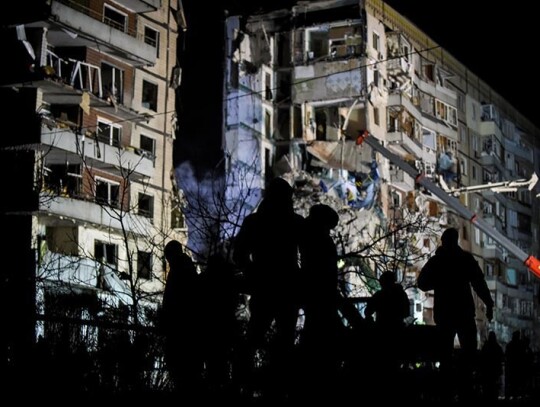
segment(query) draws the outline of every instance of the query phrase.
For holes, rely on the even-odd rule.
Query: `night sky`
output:
[[[429,0],[387,0],[389,4],[406,16],[471,70],[482,78],[531,120],[540,126],[540,116],[536,111],[535,95],[540,94],[540,79],[537,74],[535,44],[538,35],[535,28],[539,25],[536,14],[531,11],[531,3],[518,0],[499,7],[490,0],[455,0],[444,2]],[[295,2],[287,0],[253,0],[249,2],[237,0],[224,0],[219,5],[198,0],[183,0],[188,24],[188,31],[179,40],[182,51],[179,56],[183,69],[183,78],[178,105],[180,113],[180,135],[175,148],[175,163],[189,160],[197,163],[197,169],[203,172],[208,168],[215,168],[220,159],[222,83],[223,77],[223,29],[224,9],[229,10],[230,14],[248,14],[257,10],[287,6]]]

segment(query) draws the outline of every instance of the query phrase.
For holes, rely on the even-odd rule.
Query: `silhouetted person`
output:
[[[477,329],[475,319],[475,305],[471,290],[471,286],[486,306],[486,317],[491,321],[493,313],[493,302],[481,269],[472,255],[462,249],[458,244],[458,231],[452,227],[444,231],[441,237],[442,244],[424,266],[418,278],[418,288],[424,291],[434,290],[434,319],[439,331],[441,346],[441,369],[448,375],[452,359],[454,339],[457,334],[461,348],[463,369],[459,377],[462,381],[462,396],[469,397],[472,390],[472,371],[477,349]],[[443,379],[446,384],[450,381]]]
[[[394,385],[398,385],[400,381],[398,377],[399,363],[403,355],[403,349],[405,342],[405,326],[404,319],[410,315],[410,309],[409,300],[407,295],[401,284],[396,283],[396,274],[390,271],[383,272],[379,279],[381,289],[374,294],[369,300],[366,307],[365,314],[366,318],[372,318],[373,314],[376,316],[374,337],[375,341],[374,351],[378,354],[373,367],[375,376],[384,377]],[[389,398],[394,395],[385,391],[384,387],[380,389],[382,398]],[[381,381],[376,381],[375,384],[380,385]]]
[[[338,258],[335,244],[329,232],[338,225],[339,216],[330,206],[319,204],[311,207],[309,215],[306,220],[306,225],[304,237],[302,241],[302,271],[304,286],[304,301],[305,321],[302,336],[302,344],[305,349],[305,374],[308,396],[315,399],[333,392],[333,382],[337,365],[337,336],[339,327],[338,310],[338,269],[337,264]]]
[[[295,340],[296,323],[298,315],[299,257],[299,244],[304,218],[294,213],[292,197],[293,193],[292,187],[283,179],[277,178],[270,182],[265,192],[265,196],[256,212],[246,217],[235,240],[234,247],[234,260],[237,265],[248,273],[249,288],[251,297],[249,303],[250,318],[247,330],[247,347],[245,351],[244,361],[252,366],[254,353],[264,342],[265,335],[274,320],[276,351],[274,355],[274,366],[278,370],[272,384],[281,388],[288,381],[287,375],[291,371],[285,367],[289,363]]]
[[[525,347],[519,329],[513,332],[511,341],[507,345],[505,351],[505,397],[508,399],[515,399],[520,398],[524,395],[527,369],[527,352]]]
[[[396,331],[404,328],[404,319],[410,315],[410,311],[409,300],[407,295],[401,284],[396,283],[396,278],[395,273],[388,271],[381,274],[379,281],[381,289],[374,294],[368,302],[365,312],[365,317],[371,317],[374,313],[376,316],[376,323],[379,328],[389,331]]]
[[[201,274],[205,300],[202,308],[204,323],[203,327],[204,349],[208,382],[212,393],[217,394],[222,393],[230,383],[230,372],[232,365],[233,348],[238,341],[239,335],[239,327],[236,317],[236,313],[239,301],[239,296],[233,268],[222,255],[214,254],[209,257],[205,271]]]
[[[176,388],[186,396],[197,391],[200,385],[202,370],[202,362],[200,346],[200,331],[201,317],[199,311],[200,289],[197,272],[191,259],[183,251],[181,244],[174,239],[165,246],[164,253],[170,267],[163,298],[162,318],[163,330],[165,337],[165,355],[167,366]]]
[[[482,387],[483,399],[489,401],[495,401],[498,399],[500,384],[500,379],[503,371],[504,353],[497,339],[495,332],[490,331],[487,339],[481,349],[480,356],[480,378]]]

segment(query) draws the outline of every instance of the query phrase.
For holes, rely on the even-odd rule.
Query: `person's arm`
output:
[[[473,288],[476,293],[486,306],[486,316],[490,322],[493,316],[493,310],[494,302],[481,269],[477,262],[471,254],[470,256],[471,280],[471,284]]]
[[[233,259],[234,263],[240,267],[246,267],[250,262],[250,257],[252,248],[253,230],[253,224],[254,218],[250,215],[245,218],[243,223],[239,232],[235,238],[234,242]]]
[[[420,290],[425,291],[429,291],[435,289],[435,278],[436,268],[435,264],[436,262],[433,256],[424,266],[421,271],[417,279],[417,285]]]
[[[401,306],[402,318],[404,319],[410,316],[410,306],[409,299],[404,289],[402,287],[401,292]]]

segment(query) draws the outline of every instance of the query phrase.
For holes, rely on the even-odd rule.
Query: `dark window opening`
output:
[[[107,5],[104,5],[104,9],[103,22],[108,25],[112,27],[121,31],[126,32],[127,26],[127,16],[124,14]]]
[[[153,111],[157,111],[158,89],[158,85],[143,80],[142,99],[142,106]]]
[[[118,208],[119,204],[119,185],[108,182],[100,179],[96,179],[95,184],[95,199],[98,204],[108,205],[112,207]]]
[[[144,29],[144,42],[156,48],[157,53],[157,57],[159,57],[159,31],[147,26],[145,26]]]
[[[101,68],[102,82],[104,91],[103,96],[105,99],[112,98],[114,103],[123,103],[123,82],[124,74],[123,70],[117,68],[113,66],[106,63],[102,63]]]
[[[152,254],[148,252],[138,251],[137,258],[137,274],[138,278],[147,280],[151,279],[152,275]]]
[[[104,241],[95,240],[94,247],[94,254],[95,260],[99,261],[100,263],[105,264],[111,265],[116,267],[117,263],[117,245],[103,242]]]
[[[139,193],[138,198],[138,214],[145,217],[149,218],[153,218],[154,206],[154,197],[143,193]]]

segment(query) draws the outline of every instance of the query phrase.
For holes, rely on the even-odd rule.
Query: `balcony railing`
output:
[[[52,46],[73,47],[94,46],[98,43],[101,51],[127,60],[134,65],[146,65],[155,63],[157,56],[157,48],[144,42],[144,34],[133,29],[128,22],[128,16],[123,23],[104,16],[102,12],[97,12],[71,0],[56,0],[52,2],[49,20],[50,26],[49,41]],[[66,29],[71,32],[77,35],[66,35]],[[53,36],[51,33],[58,34]]]
[[[114,146],[104,142],[80,135],[76,134],[70,129],[60,128],[51,130],[46,126],[42,126],[41,142],[45,145],[50,146],[70,153],[77,157],[87,159],[96,168],[100,168],[114,173],[119,172],[118,168],[130,169],[134,175],[139,174],[150,178],[154,172],[154,167],[153,160],[146,156],[137,154],[134,148],[128,147],[123,148]]]

